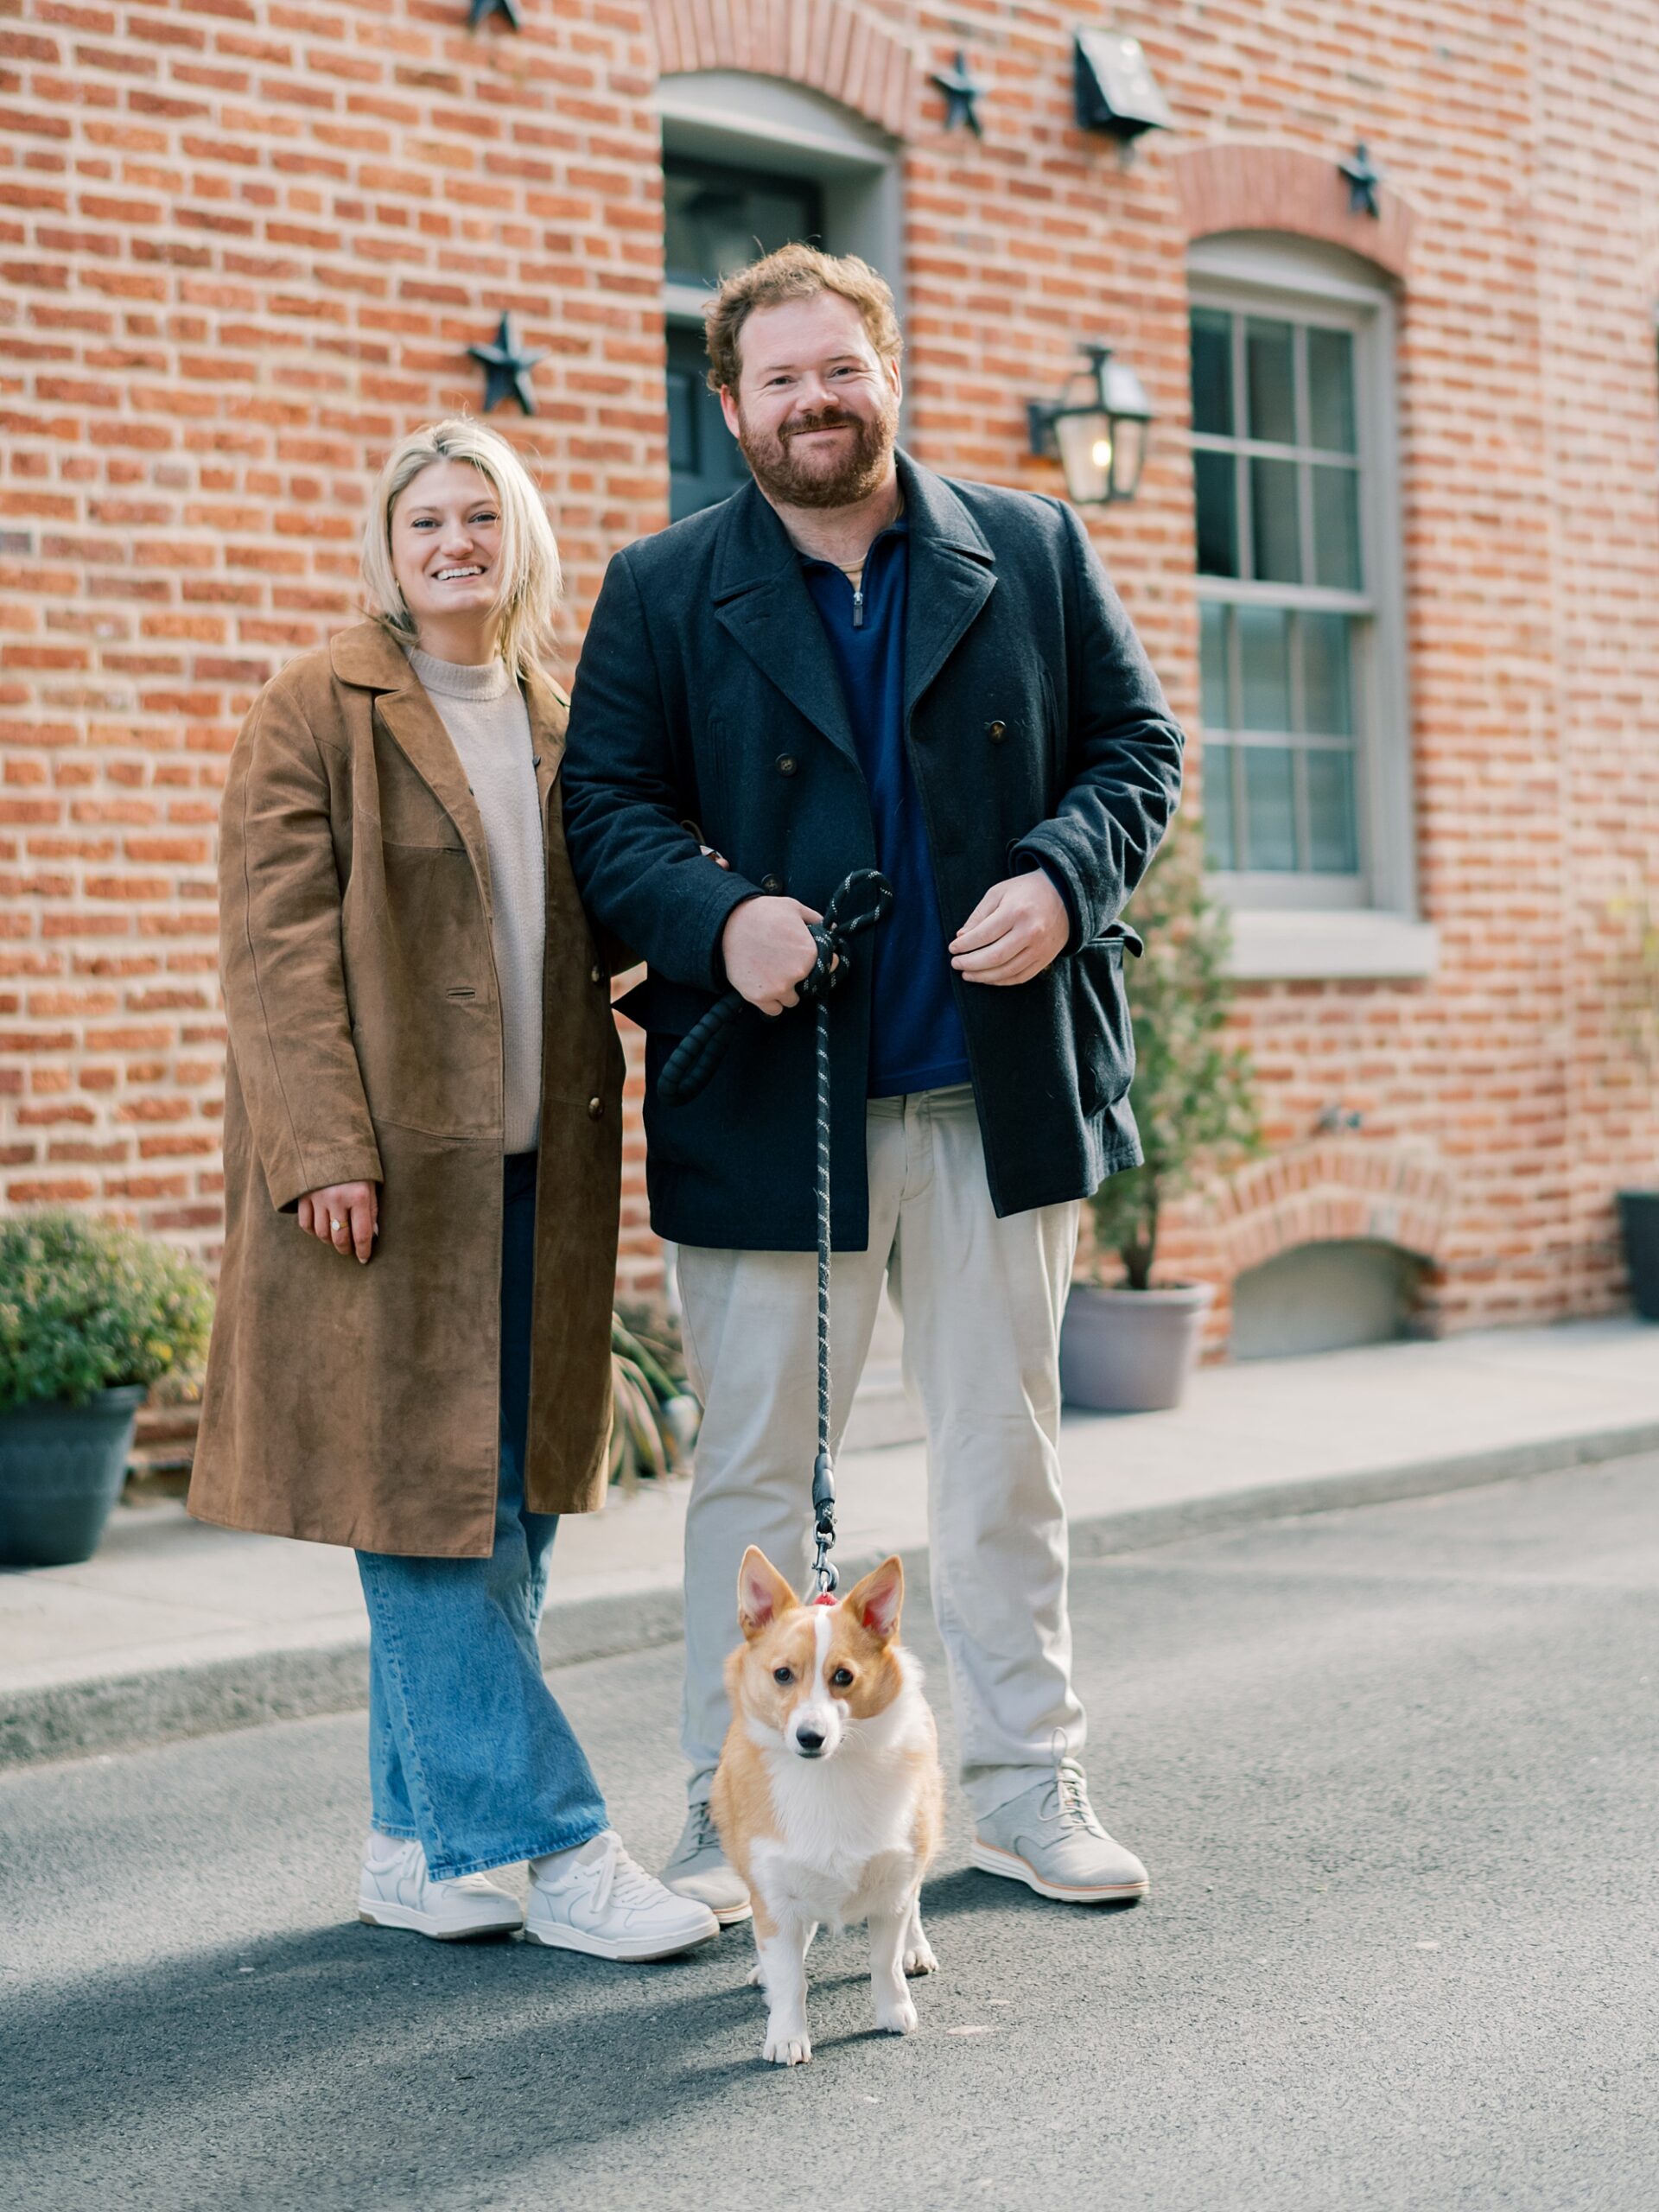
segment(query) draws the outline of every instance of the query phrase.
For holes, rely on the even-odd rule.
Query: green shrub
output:
[[[661,1479],[684,1465],[695,1440],[699,1408],[690,1390],[677,1325],[664,1306],[639,1303],[613,1315],[612,1344],[614,1400],[609,1465],[610,1480],[631,1490],[642,1479]]]
[[[80,1404],[99,1389],[133,1384],[151,1385],[162,1376],[195,1366],[205,1354],[212,1319],[213,1294],[200,1270],[178,1252],[110,1222],[60,1211],[28,1215],[0,1224],[0,1410],[47,1400]]]
[[[1091,1201],[1096,1246],[1120,1254],[1130,1288],[1148,1288],[1162,1207],[1210,1168],[1261,1147],[1253,1070],[1243,1049],[1227,1046],[1222,1035],[1234,995],[1227,965],[1231,938],[1225,911],[1210,900],[1204,880],[1202,825],[1183,823],[1167,841],[1130,902],[1128,918],[1145,939],[1144,957],[1125,962],[1126,987],[1137,1047],[1137,1066],[1130,1096],[1141,1137],[1145,1165],[1108,1178]]]

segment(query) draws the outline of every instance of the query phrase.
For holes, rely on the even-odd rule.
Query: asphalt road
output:
[[[442,1947],[356,1923],[351,1887],[363,1815],[361,1720],[314,1720],[0,1778],[0,2202],[9,2212],[544,2212],[762,2207],[812,2198],[900,2212],[1122,2206],[1141,2212],[1458,2212],[1461,2207],[1649,2212],[1659,2203],[1659,1459],[1266,1526],[1082,1567],[1074,1582],[1080,1679],[1095,1719],[1091,1773],[1101,1808],[1152,1866],[1152,1898],[1124,1912],[1061,1908],[967,1868],[960,1807],[925,1906],[942,1974],[917,1986],[922,2030],[903,2043],[871,2033],[861,1938],[821,1939],[813,1954],[814,2062],[791,2073],[764,2067],[747,1929],[683,1964],[622,1969],[525,1946]],[[674,1653],[664,1649],[569,1669],[557,1679],[631,1843],[654,1861],[677,1828]]]

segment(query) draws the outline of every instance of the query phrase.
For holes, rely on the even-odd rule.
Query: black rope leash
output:
[[[807,925],[817,948],[814,967],[796,987],[800,997],[816,1004],[816,1176],[817,1290],[817,1446],[811,1484],[816,1551],[814,1574],[819,1597],[828,1599],[838,1586],[838,1574],[829,1555],[836,1539],[834,1473],[830,1447],[830,1166],[831,1098],[829,1008],[831,991],[850,969],[849,939],[884,919],[893,906],[892,885],[879,872],[867,869],[849,874],[828,901],[822,923]],[[734,990],[718,1001],[676,1047],[658,1076],[658,1096],[667,1105],[684,1104],[706,1087],[730,1042],[735,1022],[747,1002]]]

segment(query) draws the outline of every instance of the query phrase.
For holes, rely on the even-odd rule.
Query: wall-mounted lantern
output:
[[[1077,505],[1101,505],[1133,499],[1138,488],[1153,412],[1139,378],[1128,365],[1114,359],[1111,346],[1090,341],[1082,347],[1090,366],[1072,376],[1059,400],[1027,402],[1030,451],[1060,459],[1069,497]]]
[[[1174,128],[1173,118],[1138,40],[1120,33],[1086,29],[1074,34],[1074,95],[1078,128],[1106,131],[1127,144],[1148,130]]]

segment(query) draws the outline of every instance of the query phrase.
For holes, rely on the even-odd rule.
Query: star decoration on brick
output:
[[[468,28],[475,31],[498,12],[505,17],[509,29],[516,32],[522,28],[521,0],[470,0]]]
[[[958,48],[951,71],[931,73],[929,81],[943,92],[947,105],[944,127],[947,132],[963,124],[977,137],[982,137],[982,125],[976,106],[985,88],[973,79],[969,70],[965,51]]]
[[[494,344],[470,346],[467,350],[470,356],[484,365],[486,381],[483,412],[489,413],[503,398],[515,397],[523,413],[529,416],[537,411],[530,372],[546,353],[525,353],[519,345],[511,313],[502,313]]]
[[[1349,184],[1351,213],[1363,213],[1379,219],[1381,212],[1376,192],[1383,176],[1371,160],[1366,144],[1363,141],[1357,144],[1351,159],[1338,164],[1339,173]]]

